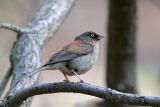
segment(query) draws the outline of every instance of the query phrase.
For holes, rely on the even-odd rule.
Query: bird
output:
[[[43,65],[34,71],[27,74],[26,74],[24,78],[29,77],[27,76],[32,76],[32,75],[37,73],[41,71],[48,70],[60,70],[64,76],[66,80],[64,80],[70,82],[67,76],[73,76],[73,75],[78,77],[80,81],[80,82],[84,82],[78,75],[84,74],[85,73],[90,70],[97,60],[99,47],[98,44],[100,39],[101,39],[105,36],[100,36],[100,35],[92,31],[88,31],[86,32],[85,32],[76,37],[72,42],[67,45],[58,52],[52,55],[50,59]]]

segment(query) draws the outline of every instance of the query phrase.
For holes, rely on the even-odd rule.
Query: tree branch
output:
[[[93,85],[87,83],[83,83],[65,82],[60,82],[56,83],[50,83],[38,85],[33,86],[22,90],[17,92],[13,95],[12,96],[8,96],[7,100],[5,100],[1,105],[0,103],[0,107],[10,107],[12,104],[12,107],[16,107],[20,105],[22,102],[28,98],[36,95],[54,93],[63,92],[67,92],[80,93],[89,95],[105,99],[114,103],[120,103],[133,105],[150,106],[160,106],[160,97],[148,96],[140,96],[135,94],[123,93],[109,88],[105,88]]]
[[[0,84],[0,97],[1,97],[5,89],[10,78],[13,72],[12,73],[13,70],[11,66],[10,67],[4,75]]]
[[[9,30],[13,31],[17,33],[24,33],[25,31],[26,30],[22,28],[12,24],[6,23],[0,23],[0,28],[8,29]]]
[[[32,21],[23,29],[28,32],[22,33],[20,33],[19,36],[13,46],[11,51],[10,58],[11,64],[13,67],[13,78],[12,80],[10,89],[4,99],[5,100],[7,100],[8,96],[12,96],[15,93],[25,88],[34,85],[32,84],[36,84],[39,76],[39,74],[33,76],[32,79],[28,78],[23,79],[23,81],[21,81],[17,84],[16,85],[16,81],[24,77],[24,74],[28,74],[28,73],[33,71],[40,66],[41,66],[41,52],[42,48],[47,40],[52,37],[54,33],[70,11],[72,7],[74,4],[75,0],[45,0],[40,8],[35,14]],[[29,107],[31,103],[31,98],[27,99],[20,107]],[[14,29],[15,28],[15,31],[19,32],[24,31],[17,27],[9,27],[5,26],[5,28]]]

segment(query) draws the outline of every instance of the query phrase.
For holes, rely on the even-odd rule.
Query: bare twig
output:
[[[12,73],[13,70],[11,66],[10,67],[6,73],[4,75],[0,84],[0,97],[1,97],[5,89],[10,78],[13,72]]]
[[[97,97],[102,98],[115,103],[120,103],[134,105],[151,106],[160,106],[160,97],[148,96],[141,96],[133,94],[125,93],[120,92],[109,88],[105,88],[89,84],[85,83],[64,82],[58,82],[60,83],[51,83],[39,85],[36,85],[22,90],[17,92],[13,95],[12,96],[8,96],[7,100],[5,100],[1,105],[0,103],[0,107],[8,107],[12,105],[12,107],[16,107],[20,105],[23,101],[32,96],[36,95],[54,93],[63,92],[67,92],[80,93],[90,95]]]
[[[25,31],[26,30],[22,28],[12,24],[6,23],[0,23],[0,28],[8,29],[9,30],[13,31],[17,33],[24,33]]]

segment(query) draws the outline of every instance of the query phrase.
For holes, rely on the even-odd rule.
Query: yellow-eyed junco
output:
[[[98,44],[99,40],[103,38],[103,36],[101,36],[95,33],[96,32],[88,31],[90,32],[86,32],[76,37],[74,41],[73,41],[62,49],[62,50],[58,52],[52,56],[51,57],[47,63],[43,65],[39,68],[33,72],[30,73],[25,76],[26,77],[30,76],[38,72],[45,70],[57,70],[57,69],[61,71],[67,80],[68,82],[69,80],[67,76],[71,76],[73,75],[77,76],[80,80],[80,82],[84,82],[83,81],[78,75],[82,74],[88,71],[93,65],[96,61],[97,59],[99,47]]]

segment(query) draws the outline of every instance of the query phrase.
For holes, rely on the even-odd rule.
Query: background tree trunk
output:
[[[108,88],[109,87],[123,92],[136,93],[136,82],[135,63],[135,58],[136,50],[135,52],[136,38],[136,0],[109,0],[109,12],[108,37],[109,35],[108,40],[107,48],[108,46],[107,54],[108,52],[107,59],[107,77],[106,79]],[[129,105],[115,104],[107,102],[107,107],[130,107]]]

